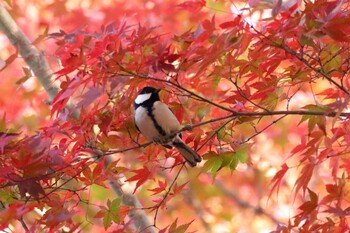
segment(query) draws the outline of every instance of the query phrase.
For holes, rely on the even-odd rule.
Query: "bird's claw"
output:
[[[159,138],[155,138],[153,139],[153,143],[162,145],[166,145],[173,140],[174,137],[163,137]]]

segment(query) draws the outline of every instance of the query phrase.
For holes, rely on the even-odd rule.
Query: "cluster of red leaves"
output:
[[[6,228],[11,220],[18,219],[37,208],[45,212],[41,218],[33,221],[32,228],[40,226],[54,230],[64,226],[75,229],[80,225],[71,218],[80,208],[77,203],[82,202],[81,193],[93,184],[104,186],[106,181],[116,179],[117,171],[128,177],[127,182],[136,182],[135,191],[149,181],[156,180],[155,188],[149,189],[151,195],[156,195],[154,209],[164,207],[169,199],[162,199],[164,193],[173,197],[183,191],[187,183],[172,185],[156,177],[161,167],[169,164],[172,156],[177,164],[182,159],[173,151],[166,151],[161,148],[149,147],[137,156],[125,152],[135,146],[136,131],[133,125],[132,110],[133,100],[139,90],[146,85],[161,87],[169,91],[161,96],[172,108],[180,120],[194,124],[208,120],[207,124],[195,128],[185,140],[202,153],[205,161],[201,173],[210,172],[216,177],[226,169],[232,172],[240,162],[252,165],[253,146],[249,141],[280,120],[275,110],[283,109],[285,115],[300,115],[300,124],[307,123],[307,130],[300,138],[300,144],[290,151],[290,156],[272,180],[272,190],[281,188],[290,169],[301,168],[294,183],[295,197],[309,195],[309,200],[303,201],[299,208],[299,213],[284,225],[278,226],[276,233],[298,229],[303,232],[346,230],[349,211],[348,189],[350,140],[349,118],[341,115],[348,108],[349,96],[348,21],[349,15],[342,3],[321,1],[307,2],[302,10],[297,4],[275,13],[275,17],[262,22],[256,27],[249,25],[242,16],[235,16],[230,21],[212,17],[201,21],[196,28],[176,35],[162,33],[159,28],[142,25],[130,26],[127,19],[112,23],[93,33],[78,30],[71,33],[62,32],[48,35],[56,40],[58,46],[57,55],[63,68],[55,73],[61,82],[61,90],[52,103],[52,116],[57,118],[35,136],[22,138],[18,135],[5,133],[0,136],[1,163],[0,185],[8,194],[6,201],[1,200],[2,204],[8,206],[0,219],[1,229]],[[107,200],[107,206],[101,207],[94,217],[103,220],[104,228],[109,228],[112,223],[123,225],[129,208],[121,205],[121,199]],[[297,105],[297,110],[289,108],[296,95],[315,87],[320,80],[326,80],[327,88],[317,86],[316,98],[322,97],[321,101],[303,106]],[[104,156],[114,150],[124,152],[121,161],[123,167],[116,167],[117,161],[104,168]],[[181,9],[197,12],[205,5],[205,1],[188,1],[177,5]],[[311,184],[317,170],[324,171],[326,166],[329,171],[327,183]],[[190,223],[178,226],[176,221],[160,232],[184,232]],[[321,196],[316,193],[323,189],[327,191]],[[79,187],[70,187],[73,181],[78,183]],[[270,121],[263,120],[264,116],[271,116]],[[227,121],[208,121],[222,118]]]

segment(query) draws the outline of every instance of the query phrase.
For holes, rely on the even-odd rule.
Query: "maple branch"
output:
[[[331,78],[328,73],[325,72],[322,66],[322,63],[318,62],[319,63],[321,68],[317,68],[310,64],[309,61],[304,58],[303,54],[300,54],[290,48],[286,45],[282,43],[278,43],[267,36],[255,28],[256,27],[251,26],[251,27],[256,33],[260,35],[265,39],[271,42],[271,46],[282,49],[284,51],[296,58],[313,71],[319,74],[324,78],[348,95],[350,95],[350,92],[340,84]]]
[[[49,101],[53,100],[59,91],[59,88],[52,80],[53,73],[46,59],[41,52],[39,52],[22,31],[2,4],[0,2],[0,29],[8,38],[13,46],[19,48],[19,52],[22,57],[31,69],[49,96]]]
[[[140,202],[136,197],[136,196],[132,194],[133,190],[132,186],[127,182],[123,182],[123,184],[121,184],[120,180],[115,181],[111,180],[109,180],[110,185],[116,194],[120,197],[122,197],[122,203],[125,205],[130,206],[132,207],[128,214],[129,218],[133,220],[133,222],[134,226],[142,230],[139,232],[144,232],[145,229],[147,229],[147,232],[155,233],[156,232],[153,228],[151,223],[149,219],[145,213],[143,209],[143,207]],[[111,163],[112,161],[111,159],[107,157],[105,164],[107,165]]]
[[[176,175],[166,192],[162,200],[156,205],[156,209],[154,217],[154,223],[153,223],[156,228],[156,223],[159,210],[162,205],[165,201],[166,199],[169,195],[173,186],[174,186],[180,174],[182,169],[184,168],[185,164],[186,163],[183,163]]]
[[[176,183],[177,180],[182,170],[185,166],[185,162],[183,162],[182,165],[178,171],[172,182],[166,191],[161,201],[157,204],[153,206],[142,208],[145,209],[155,209],[155,214],[153,220],[153,225],[150,225],[156,227],[156,223],[159,211],[162,205],[170,194],[170,193],[172,190],[172,189]]]
[[[141,75],[128,70],[124,68],[118,63],[117,64],[122,70],[130,75],[138,77],[144,79],[149,79],[153,80],[167,83],[190,94],[203,102],[208,103],[219,108],[232,113],[229,115],[222,118],[216,118],[220,120],[222,119],[226,119],[233,116],[248,116],[252,117],[257,116],[263,116],[284,115],[307,115],[324,116],[333,117],[337,116],[338,112],[326,112],[314,111],[300,110],[270,111],[266,111],[258,112],[237,112],[233,110],[211,101],[185,88],[180,85],[169,80],[166,80],[145,75]],[[338,115],[338,116],[342,116],[346,117],[350,115],[350,113],[345,113],[345,112]],[[337,83],[328,76],[330,80],[335,82],[339,88],[344,88]],[[317,71],[317,69],[313,67],[309,64],[313,69],[313,70]],[[185,129],[178,131],[181,132],[187,130]],[[343,90],[348,94],[347,90]],[[196,123],[193,127],[197,127]],[[200,122],[198,126],[202,125]],[[298,54],[293,51],[295,54]],[[260,106],[257,107],[261,108]],[[202,123],[205,124],[207,123]]]
[[[207,144],[216,134],[228,124],[236,118],[229,118],[226,122],[221,125],[214,130],[212,132],[210,136],[203,142],[202,141],[202,145],[197,149],[199,150]]]
[[[259,108],[264,111],[268,112],[270,111],[266,108],[257,104],[253,101],[249,99],[245,93],[244,93],[242,89],[238,84],[237,78],[238,79],[237,77],[236,80],[233,80],[231,76],[231,69],[230,71],[230,75],[229,79],[233,84],[236,88],[236,89],[240,95],[240,96],[253,105],[258,108]]]
[[[33,72],[49,96],[49,101],[51,102],[59,92],[59,86],[52,81],[53,73],[45,57],[35,47],[29,40],[16,23],[2,4],[0,2],[0,30],[4,32],[9,39],[13,46],[17,47],[18,46],[20,54]],[[128,199],[124,201],[135,207],[141,207],[141,205],[137,198],[133,195],[131,190],[125,189],[119,184],[112,182],[112,188],[116,194],[115,195]],[[147,214],[141,210],[136,213],[132,210],[129,214],[130,219],[132,219],[135,226],[137,228],[143,229],[149,226],[148,222],[144,219],[147,219]],[[71,117],[77,117],[76,112],[72,113]],[[62,184],[68,183],[71,180],[69,179]],[[152,230],[148,230],[152,233],[156,231]],[[123,193],[122,197],[120,195]]]
[[[252,135],[243,141],[238,144],[243,144],[249,142],[250,140],[258,135],[269,128],[270,127],[275,124],[279,121],[283,119],[283,118],[287,116],[288,115],[284,115],[278,118],[279,119],[274,120],[269,124],[264,127],[264,128],[260,130],[256,130],[255,134]],[[255,126],[254,129],[256,129]]]
[[[338,83],[329,76],[327,72],[326,74],[321,64],[321,68],[319,69],[313,66],[302,56],[298,54],[298,53],[291,49],[287,46],[283,44],[279,44],[275,43],[274,46],[282,49],[286,52],[295,57],[302,62],[309,68],[315,72],[318,73],[327,80],[333,84],[348,95],[350,94],[342,85]]]
[[[129,75],[137,77],[144,79],[149,79],[161,82],[167,83],[181,90],[186,92],[191,96],[195,97],[196,99],[201,101],[212,105],[226,111],[234,113],[235,111],[229,108],[227,108],[221,105],[211,101],[189,90],[185,88],[181,85],[172,81],[159,78],[156,78],[151,76],[139,74],[126,69],[121,65],[117,62],[117,64],[123,72],[125,72]]]
[[[336,112],[309,111],[301,110],[294,110],[296,111],[288,110],[283,111],[279,111],[259,112],[237,112],[221,117],[212,119],[191,125],[187,125],[180,129],[180,130],[173,133],[164,138],[165,140],[173,138],[177,134],[182,132],[187,131],[200,126],[231,118],[244,117],[255,117],[272,116],[276,116],[283,115],[279,118],[271,123],[272,124],[276,123],[279,120],[289,115],[311,115],[316,116],[337,117],[335,116],[349,117],[350,113],[344,112],[339,114]],[[148,142],[127,148],[118,149],[114,150],[112,149],[106,152],[105,151],[105,155],[109,155],[114,154],[121,153],[132,150],[137,149],[151,145],[153,141]],[[231,119],[229,121],[224,124],[228,124]],[[267,126],[266,127],[270,127],[270,124]]]

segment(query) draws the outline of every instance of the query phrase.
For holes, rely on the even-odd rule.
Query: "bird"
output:
[[[181,133],[176,133],[182,128],[177,118],[167,105],[160,100],[159,93],[162,89],[157,89],[153,87],[147,86],[143,88],[134,101],[134,118],[136,129],[147,139],[157,144],[160,144],[169,149],[175,147],[190,166],[194,167],[202,160],[201,156],[184,142],[181,137]]]

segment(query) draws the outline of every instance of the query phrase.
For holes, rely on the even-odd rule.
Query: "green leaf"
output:
[[[0,191],[0,198],[1,202],[3,202],[5,204],[9,204],[13,203],[14,200],[13,197],[10,192],[6,191]]]
[[[224,142],[231,143],[232,141],[232,137],[230,133],[227,132],[232,131],[232,128],[228,127],[230,126],[226,126],[224,127],[217,132],[217,139]]]
[[[226,132],[225,127],[221,128],[217,133],[217,138],[218,140],[222,140],[224,137],[226,133],[225,130]]]
[[[210,113],[210,107],[209,109],[208,105],[202,105],[198,107],[197,106],[196,113],[199,119],[201,119],[208,115],[209,111]]]
[[[169,232],[174,232],[177,226],[177,222],[178,218],[175,219],[175,220],[171,225],[169,229]]]
[[[13,6],[12,5],[11,0],[5,0],[5,1],[12,9]]]
[[[247,155],[247,150],[248,148],[246,146],[242,145],[236,150],[232,157],[231,161],[229,165],[229,167],[231,170],[235,170],[240,162],[242,163],[246,163],[248,158]]]
[[[304,34],[302,34],[301,39],[301,44],[304,45],[314,46],[315,43],[314,42],[312,38],[307,36]]]
[[[215,177],[217,173],[218,169],[219,171],[222,166],[223,160],[223,158],[216,153],[212,151],[209,152],[203,155],[203,158],[207,160],[203,166],[203,170],[206,171],[210,171],[213,175]]]
[[[109,209],[111,213],[117,213],[120,207],[121,202],[121,198],[117,198],[113,200],[110,204]]]
[[[220,169],[223,162],[223,158],[219,156],[212,158],[206,161],[203,167],[204,172],[205,171],[209,171],[209,170],[213,173],[214,177],[219,169]]]
[[[229,165],[229,166],[231,170],[235,170],[237,168],[239,161],[238,157],[237,156],[233,156],[233,157],[230,164]]]
[[[310,133],[312,132],[316,125],[325,133],[326,133],[326,117],[322,115],[319,116],[315,115],[303,115],[300,122],[298,123],[300,124],[305,121],[308,121],[308,129]],[[325,113],[330,110],[329,108],[324,106],[311,105],[307,105],[303,107],[305,109],[316,112],[325,112]]]
[[[335,44],[332,44],[323,49],[320,55],[320,58],[322,62],[323,68],[323,70],[327,73],[329,73],[335,70],[338,70],[342,64],[342,59],[340,55],[338,53],[340,49],[340,47],[339,46]]]
[[[220,154],[220,158],[221,157],[223,158],[222,167],[230,167],[230,165],[235,156],[235,153],[231,151],[227,151],[229,152],[226,152],[222,154]]]
[[[269,93],[267,98],[263,101],[263,103],[266,107],[267,109],[272,111],[273,110],[275,109],[279,101],[279,98],[277,94],[275,93]],[[277,89],[276,90],[277,92]]]
[[[108,193],[108,189],[102,186],[96,184],[92,184],[91,187],[91,196],[95,196],[93,197],[101,201],[105,201],[106,197]]]
[[[212,76],[212,85],[213,89],[216,89],[219,84],[220,80],[221,80],[221,76],[216,74]]]
[[[326,106],[322,106],[309,104],[310,105],[303,106],[302,108],[310,111],[321,112],[326,112],[331,110],[330,108]]]
[[[242,163],[246,163],[247,161],[247,149],[249,149],[244,146],[240,146],[238,149],[237,151],[236,149],[235,158],[236,156],[238,160]]]
[[[108,210],[104,212],[106,213],[105,214],[103,220],[103,225],[106,231],[112,224],[112,221],[118,224],[119,222],[120,224],[120,217],[118,213],[119,209],[120,209],[121,199],[122,198],[117,198],[112,201],[108,200],[107,201]]]
[[[112,218],[110,213],[108,212],[106,212],[103,219],[103,225],[106,231],[111,225],[112,223]]]
[[[239,162],[244,163],[246,163],[248,159],[247,155],[247,151],[250,147],[252,145],[248,144],[246,144],[244,145],[239,146],[235,152],[231,151],[228,151],[221,154],[218,154],[212,151],[209,152],[203,155],[203,158],[208,161],[206,161],[203,167],[204,172],[205,171],[209,171],[213,174],[214,178],[216,176],[218,171],[225,167],[229,168],[231,170],[235,170]]]

